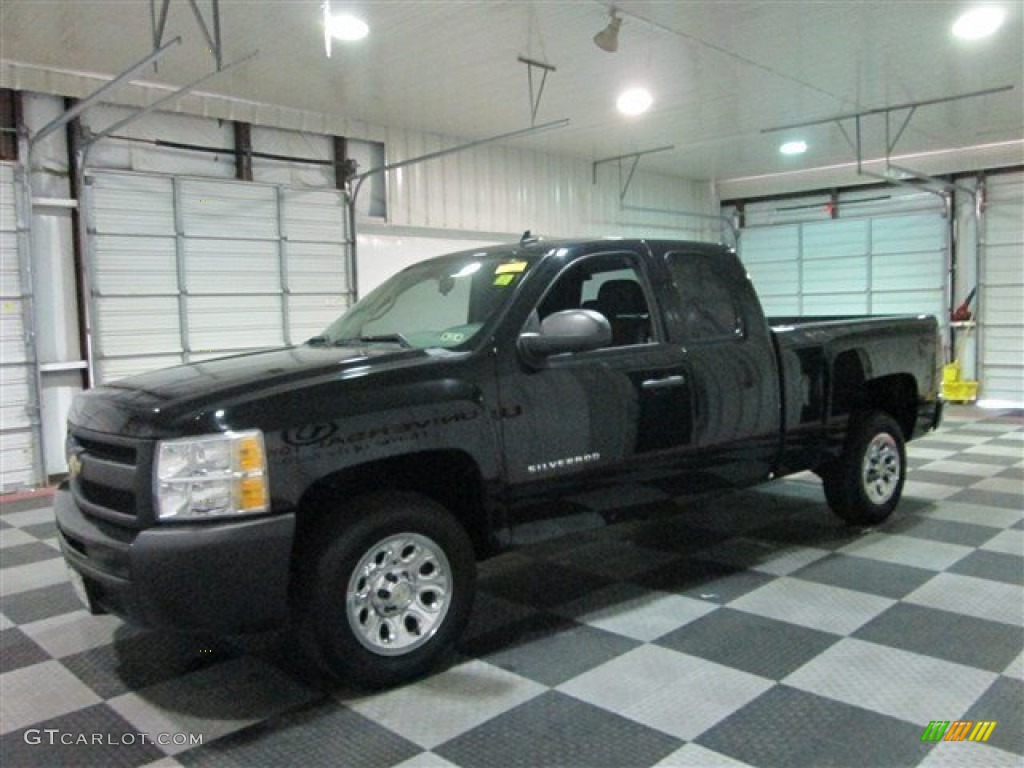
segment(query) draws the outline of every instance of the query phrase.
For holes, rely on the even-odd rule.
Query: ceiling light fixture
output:
[[[966,12],[957,18],[951,29],[953,36],[965,40],[976,40],[992,35],[1001,25],[1005,17],[1004,11],[996,7],[979,7]]]
[[[653,104],[653,98],[651,94],[647,89],[640,87],[631,88],[621,93],[617,101],[617,108],[623,114],[629,116],[634,116],[642,114],[648,110]]]
[[[781,154],[790,156],[802,154],[806,152],[808,146],[806,142],[801,140],[797,140],[795,141],[790,141],[782,144],[779,149]]]
[[[334,38],[344,42],[353,42],[364,39],[369,34],[369,27],[364,21],[350,14],[338,14],[331,17],[329,25],[331,34]]]
[[[611,53],[616,51],[618,47],[618,39],[619,29],[622,23],[622,19],[616,13],[613,7],[610,11],[611,19],[605,28],[596,34],[593,39],[594,44],[602,50]]]

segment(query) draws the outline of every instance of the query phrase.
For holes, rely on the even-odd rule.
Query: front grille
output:
[[[119,526],[133,528],[141,527],[150,506],[148,497],[151,455],[147,442],[72,429],[69,436],[69,466],[71,470],[70,487],[79,508],[87,515]]]

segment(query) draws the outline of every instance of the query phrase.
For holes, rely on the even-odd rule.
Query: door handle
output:
[[[673,375],[656,379],[650,379],[642,381],[642,387],[649,390],[654,389],[661,389],[681,386],[685,384],[685,377],[681,375]]]

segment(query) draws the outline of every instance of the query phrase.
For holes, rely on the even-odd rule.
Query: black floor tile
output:
[[[50,656],[29,637],[14,626],[0,631],[0,674],[50,660]]]
[[[112,644],[103,645],[61,659],[62,664],[93,689],[99,696],[108,699],[130,691],[150,686],[240,656],[241,652],[231,642],[220,639],[207,639],[202,636],[139,632],[125,628],[118,631]]]
[[[923,569],[837,553],[833,553],[802,568],[789,575],[809,581],[899,599],[913,591],[935,576],[934,572]]]
[[[769,679],[780,680],[839,640],[838,636],[799,626],[749,614],[723,607],[658,639],[657,645],[699,657]]]
[[[962,719],[996,721],[996,726],[987,742],[991,746],[1024,756],[1024,681],[1001,676],[974,704]]]
[[[44,522],[20,527],[20,530],[40,540],[54,538],[58,535],[55,522]]]
[[[978,506],[989,506],[1007,509],[1020,510],[1024,504],[1024,495],[974,489],[967,489],[950,496],[947,500]]]
[[[936,541],[973,547],[979,547],[1001,532],[991,527],[910,515],[895,516],[880,528],[886,534],[899,534]]]
[[[868,766],[911,766],[921,762],[929,748],[919,740],[926,722],[919,726],[784,686],[776,686],[697,738],[696,743],[753,765],[775,768],[846,766],[857,768]]]
[[[683,741],[560,693],[551,691],[533,699],[436,748],[434,752],[464,768],[501,768],[543,766],[586,766],[590,768],[616,768],[652,765],[684,745]]]
[[[1024,553],[1020,556],[984,550],[976,550],[948,569],[951,572],[1020,586],[1024,586]]]
[[[587,593],[611,584],[615,580],[590,573],[586,573],[548,562],[542,563],[530,562],[520,568],[491,575],[481,582],[480,588],[507,600],[541,608],[547,608],[576,599]]]
[[[0,752],[5,766],[20,768],[64,766],[108,768],[132,768],[155,761],[165,755],[155,743],[161,734],[143,734],[105,704],[101,703],[6,734],[0,738]]]
[[[211,768],[250,768],[254,766],[283,766],[290,765],[356,768],[387,768],[407,760],[423,751],[416,745],[333,701],[321,701],[307,708],[265,721],[187,752],[177,758],[184,766],[205,766]]]
[[[518,624],[501,628],[490,635],[481,637],[462,646],[462,650],[497,666],[550,687],[554,687],[578,675],[588,671],[640,645],[638,641],[551,615],[536,615]]]
[[[695,599],[725,604],[773,580],[774,576],[721,563],[693,558],[684,557],[647,572],[633,580],[635,584],[648,588],[684,595]]]
[[[855,632],[855,638],[939,658],[963,665],[1000,673],[1024,648],[1024,628],[907,603],[897,603]]]
[[[0,612],[17,624],[27,624],[84,608],[68,582],[58,584],[25,591],[0,598]]]
[[[5,548],[0,551],[0,569],[35,563],[60,557],[60,553],[52,547],[37,541]]]

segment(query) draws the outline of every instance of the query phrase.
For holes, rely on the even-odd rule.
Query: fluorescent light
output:
[[[333,38],[346,42],[352,42],[361,40],[367,36],[369,32],[369,27],[365,22],[354,16],[347,14],[337,14],[331,16],[328,23],[329,32]]]
[[[780,154],[788,155],[797,155],[805,153],[807,149],[807,142],[800,140],[786,142],[779,147]]]
[[[617,104],[618,109],[623,115],[634,116],[639,115],[647,111],[653,105],[653,98],[649,91],[643,88],[632,88],[625,91],[618,97]]]
[[[1001,26],[1005,16],[1003,9],[992,7],[981,7],[970,10],[958,17],[952,27],[952,33],[955,37],[965,40],[977,40],[991,35]]]

